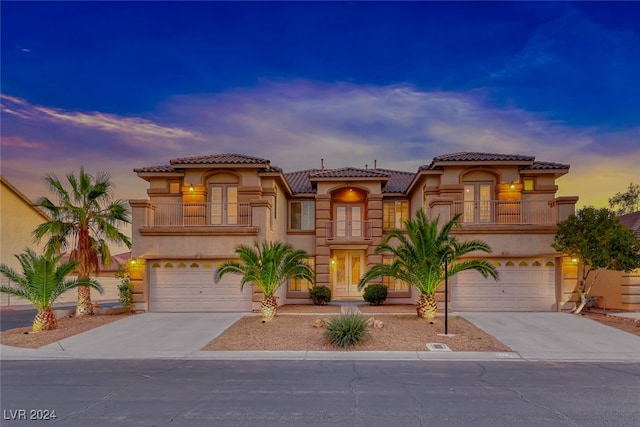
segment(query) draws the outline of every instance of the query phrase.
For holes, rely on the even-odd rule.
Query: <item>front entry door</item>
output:
[[[332,255],[331,266],[331,271],[333,290],[333,299],[358,299],[362,298],[362,291],[358,290],[357,285],[363,273],[363,269],[365,265],[365,252],[357,250],[335,250]]]

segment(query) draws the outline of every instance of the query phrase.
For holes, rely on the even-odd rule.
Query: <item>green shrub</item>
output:
[[[377,306],[382,304],[386,300],[388,292],[388,288],[382,284],[371,284],[366,287],[363,296],[364,300],[370,304]]]
[[[326,333],[329,343],[344,348],[348,348],[352,345],[359,343],[365,340],[368,336],[367,326],[365,318],[360,314],[345,314],[331,318],[328,323]]]
[[[130,280],[127,278],[122,278],[120,284],[118,285],[119,301],[123,306],[126,312],[132,313],[136,310],[133,303],[132,288],[131,290]]]
[[[331,301],[331,289],[326,286],[319,285],[312,287],[309,291],[310,297],[315,305],[325,305]]]

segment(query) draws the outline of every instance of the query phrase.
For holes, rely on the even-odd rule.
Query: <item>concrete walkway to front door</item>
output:
[[[601,324],[588,318],[573,314],[552,312],[478,312],[458,314],[493,336],[519,354],[525,360],[582,361],[637,361],[640,354],[640,337]]]

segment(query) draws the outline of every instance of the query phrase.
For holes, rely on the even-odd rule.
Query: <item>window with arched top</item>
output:
[[[554,262],[550,261],[548,261],[545,265],[545,266],[550,267],[551,267],[555,266]]]
[[[523,261],[522,260],[519,264],[519,267],[524,267],[528,266],[527,262]]]
[[[509,261],[505,263],[505,266],[509,267],[513,267],[514,265],[515,264],[511,261]]]
[[[541,265],[542,264],[538,261],[534,261],[532,264],[532,266],[536,267],[540,267]]]
[[[195,262],[191,264],[190,267],[193,268],[199,268],[199,264]]]
[[[180,262],[178,265],[178,268],[186,268],[186,264],[184,262]]]
[[[160,267],[160,263],[156,262],[155,261],[152,265],[152,268],[158,268]]]
[[[167,262],[164,267],[167,268],[172,268],[175,266],[172,263],[168,262]]]

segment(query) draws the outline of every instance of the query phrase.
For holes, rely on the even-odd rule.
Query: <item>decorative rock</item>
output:
[[[384,327],[384,325],[383,321],[379,320],[374,320],[373,324],[373,328],[376,329],[380,329]]]
[[[375,322],[374,316],[366,320],[366,326],[369,327],[373,327]]]
[[[313,327],[316,328],[321,328],[325,326],[325,322],[321,319],[316,319],[313,324]]]

